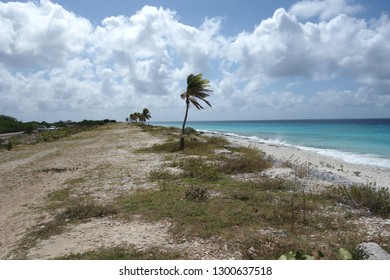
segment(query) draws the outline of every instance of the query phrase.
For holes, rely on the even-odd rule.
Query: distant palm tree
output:
[[[133,113],[131,114],[130,115],[130,119],[131,123],[135,122],[137,118],[135,114]]]
[[[135,123],[139,123],[138,122],[140,119],[140,115],[142,115],[138,112],[134,112],[136,113],[133,113],[133,119]]]
[[[186,101],[186,110],[181,133],[180,150],[184,150],[184,132],[189,110],[190,104],[194,105],[198,110],[204,109],[198,101],[201,100],[211,107],[211,104],[206,99],[209,95],[208,93],[213,91],[209,89],[209,80],[203,78],[201,73],[196,75],[190,74],[187,78],[187,88],[186,92],[185,92],[180,95],[182,99]]]
[[[141,113],[137,113],[140,114],[138,116],[139,122],[143,125],[146,120],[145,116]]]
[[[150,110],[146,108],[144,108],[142,114],[142,115],[145,120],[143,121],[148,120],[151,118]]]

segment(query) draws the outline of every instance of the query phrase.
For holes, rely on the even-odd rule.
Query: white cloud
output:
[[[117,76],[133,87],[136,92],[141,94],[164,95],[180,92],[178,80],[184,80],[190,72],[203,72],[207,71],[210,61],[220,54],[220,46],[219,39],[213,40],[218,32],[220,23],[219,19],[207,19],[199,29],[178,22],[173,11],[147,6],[144,8],[129,18],[123,16],[106,18],[93,34],[94,41],[93,54],[105,68],[108,64],[114,64]]]
[[[262,21],[252,33],[240,33],[230,45],[227,59],[237,67],[236,74],[248,80],[263,80],[265,84],[282,77],[300,77],[316,80],[330,80],[337,77],[353,78],[360,82],[371,86],[388,85],[390,78],[388,68],[390,61],[390,22],[387,16],[383,15],[379,21],[369,22],[344,15],[339,15],[327,22],[315,23],[302,23],[283,9],[278,9],[273,17]]]
[[[82,18],[47,0],[37,2],[20,3],[16,2],[0,3],[0,92],[2,100],[0,107],[1,112],[10,112],[10,108],[19,115],[23,112],[68,112],[69,117],[87,118],[92,114],[104,118],[116,111],[115,117],[146,107],[169,111],[170,115],[162,116],[168,118],[176,118],[177,108],[181,118],[183,104],[178,96],[185,88],[185,79],[188,74],[201,72],[211,80],[214,92],[210,98],[215,112],[228,114],[237,110],[257,107],[292,108],[308,101],[311,105],[347,106],[354,104],[369,106],[389,106],[390,65],[390,20],[386,15],[370,21],[349,16],[358,11],[357,6],[350,2],[336,1],[331,13],[328,6],[332,1],[300,1],[289,10],[277,9],[273,16],[260,22],[252,32],[243,32],[234,37],[226,38],[221,33],[221,18],[205,19],[202,25],[198,28],[181,23],[173,10],[146,6],[133,15],[110,17],[103,20],[101,24],[94,26],[86,19]],[[331,81],[335,78],[352,80],[360,90],[302,90],[306,81]],[[302,15],[318,16],[322,22],[301,22]],[[327,6],[322,10],[307,12],[313,3]],[[278,84],[287,77],[295,84]]]
[[[74,14],[63,9],[62,7],[47,0],[41,0],[40,3],[29,2],[25,3],[15,2],[4,3],[0,2],[0,43],[0,55],[1,61],[5,62],[7,66],[19,69],[44,67],[56,65],[61,65],[67,59],[72,56],[80,54],[84,49],[92,28],[88,20],[78,17]]]
[[[3,25],[11,26],[1,36],[9,41],[0,40],[1,74],[10,78],[0,80],[0,88],[4,89],[1,94],[7,96],[15,109],[19,111],[32,110],[102,110],[109,108],[141,107],[156,102],[154,96],[174,95],[178,97],[183,88],[181,83],[190,72],[206,72],[212,59],[216,58],[221,53],[218,49],[223,36],[217,37],[220,23],[220,19],[206,19],[199,29],[178,22],[173,11],[147,6],[130,17],[121,16],[106,18],[94,29],[86,19],[78,17],[59,6],[48,1],[38,3],[0,3],[0,19]],[[170,98],[160,98],[157,106],[169,106]],[[30,33],[31,25],[38,22],[40,26]],[[13,73],[19,73],[20,79],[16,79]],[[16,96],[12,91],[19,91]],[[197,40],[202,43],[194,44]]]
[[[289,11],[292,14],[300,18],[306,19],[314,17],[317,17],[321,20],[328,20],[340,14],[353,15],[357,13],[362,10],[362,6],[357,4],[353,4],[353,1],[343,0],[305,0],[297,3],[292,6]]]
[[[315,95],[311,100],[312,103],[317,106],[321,105],[322,106],[351,107],[362,106],[377,106],[381,107],[390,105],[390,95],[381,95],[375,94],[372,89],[365,87],[361,87],[356,90],[340,90],[335,88],[323,91],[318,91]]]
[[[343,15],[339,15],[327,22],[317,23],[301,23],[283,9],[278,9],[273,17],[261,22],[252,33],[241,33],[230,45],[228,59],[239,65],[238,74],[242,72],[244,76],[260,74],[272,78],[287,76],[300,76],[318,79],[329,79],[340,75],[364,77],[371,76],[388,79],[390,74],[386,69],[389,61],[390,47],[390,22],[387,16],[383,16],[379,25],[369,23],[364,20],[353,18]]]

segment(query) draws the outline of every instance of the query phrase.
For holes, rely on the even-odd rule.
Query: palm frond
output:
[[[192,97],[188,97],[189,100],[191,104],[192,104],[199,110],[203,109],[203,108],[199,103],[196,98]]]
[[[187,91],[180,95],[183,100],[187,100],[192,104],[199,110],[204,109],[202,105],[201,106],[198,100],[198,99],[201,100],[211,107],[210,101],[206,100],[206,99],[209,95],[208,93],[213,91],[209,89],[209,80],[205,79],[204,80],[201,73],[196,75],[190,74],[187,78]]]
[[[212,107],[211,103],[207,100],[203,98],[199,98],[204,102],[210,107]]]

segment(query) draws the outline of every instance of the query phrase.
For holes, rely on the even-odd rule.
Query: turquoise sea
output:
[[[341,159],[347,162],[373,165],[381,167],[390,168],[390,119],[340,119],[336,120],[286,120],[262,121],[189,121],[186,126],[201,131],[216,133],[262,142],[296,147],[301,149],[310,150],[319,154]],[[181,127],[182,122],[155,122],[154,125]]]

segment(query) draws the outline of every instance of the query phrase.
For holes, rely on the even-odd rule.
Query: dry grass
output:
[[[235,156],[225,158],[223,163],[220,168],[226,173],[230,174],[247,173],[253,173],[260,172],[272,166],[272,163],[270,159],[268,159],[264,153],[258,150],[251,148],[241,148],[236,154]]]
[[[182,259],[186,256],[176,252],[171,252],[163,251],[158,248],[153,248],[146,250],[138,250],[132,246],[116,246],[118,247],[105,248],[101,248],[93,251],[83,252],[85,253],[72,254],[57,258],[57,260],[167,260]]]
[[[381,188],[379,189],[375,188],[370,184],[365,185],[339,186],[334,187],[327,192],[328,195],[341,202],[348,205],[352,206],[356,208],[367,208],[372,214],[380,216],[386,218],[390,218],[390,193],[389,189],[385,188]]]

